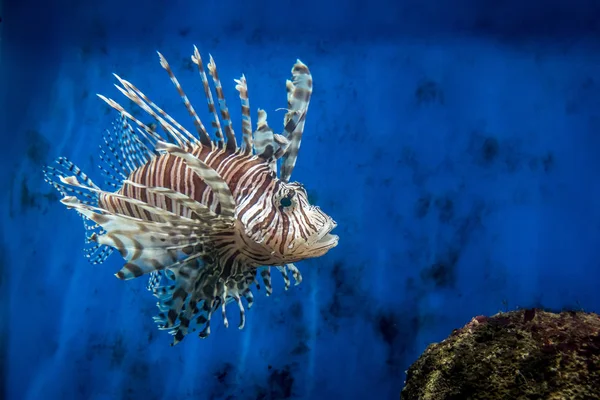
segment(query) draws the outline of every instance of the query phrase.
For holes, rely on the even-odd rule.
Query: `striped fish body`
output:
[[[306,66],[298,61],[292,70],[293,80],[287,82],[288,110],[284,118],[284,132],[276,135],[268,125],[266,112],[259,110],[257,128],[252,132],[245,76],[236,81],[242,104],[243,145],[237,145],[213,57],[207,67],[215,85],[221,119],[218,114],[199,53],[196,48],[192,60],[198,66],[217,139],[211,139],[165,59],[160,54],[161,64],[167,71],[194,121],[197,131],[196,137],[153,103],[132,84],[120,78],[118,89],[157,121],[157,126],[144,124],[112,99],[99,96],[122,114],[112,131],[107,131],[100,154],[102,170],[112,191],[102,190],[70,161],[60,158],[45,170],[46,178],[63,196],[61,202],[79,213],[84,219],[88,231],[86,255],[95,264],[101,263],[116,249],[127,262],[115,275],[123,281],[149,274],[148,288],[158,299],[159,314],[154,318],[160,329],[169,330],[174,336],[173,344],[178,343],[192,330],[200,328],[200,337],[209,336],[212,313],[220,308],[226,327],[228,322],[225,312],[226,304],[236,302],[240,312],[240,329],[245,323],[244,298],[248,308],[253,304],[252,286],[260,274],[267,293],[271,293],[270,267],[276,267],[283,276],[286,289],[290,286],[289,272],[298,284],[301,280],[300,273],[293,263],[322,255],[337,245],[338,237],[329,233],[336,225],[332,218],[310,203],[302,184],[289,181],[297,156],[312,88],[312,78]],[[157,134],[156,127],[162,128],[164,136]]]

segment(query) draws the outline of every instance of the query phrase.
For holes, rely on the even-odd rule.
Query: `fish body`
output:
[[[225,326],[229,324],[225,312],[227,304],[235,302],[240,310],[239,329],[245,325],[245,302],[249,309],[253,303],[252,287],[260,275],[268,295],[272,292],[270,270],[273,266],[282,273],[286,289],[290,286],[289,272],[298,285],[303,278],[294,263],[325,254],[338,243],[338,237],[330,233],[336,226],[335,221],[316,206],[310,204],[304,186],[290,180],[296,161],[312,90],[312,77],[307,66],[298,60],[292,68],[292,79],[286,82],[288,105],[282,134],[275,134],[268,124],[266,112],[259,109],[256,129],[252,131],[247,84],[244,76],[235,81],[240,96],[242,112],[242,143],[238,146],[214,60],[210,58],[208,69],[218,101],[216,106],[199,51],[195,47],[192,61],[198,66],[214,131],[212,139],[164,57],[159,53],[161,65],[168,73],[192,119],[197,132],[193,134],[172,118],[131,83],[115,75],[120,83],[117,87],[123,94],[155,120],[155,124],[145,124],[115,101],[100,95],[98,96],[121,114],[112,129],[106,132],[100,151],[101,165],[109,190],[102,189],[74,164],[62,156],[44,170],[46,180],[62,194],[62,203],[82,216],[88,233],[86,255],[93,264],[101,264],[116,249],[125,260],[125,265],[114,275],[123,280],[149,275],[148,288],[158,299],[159,314],[154,318],[160,329],[168,330],[174,337],[173,344],[180,342],[191,330],[200,329],[200,338],[209,336],[211,317],[220,307]]]

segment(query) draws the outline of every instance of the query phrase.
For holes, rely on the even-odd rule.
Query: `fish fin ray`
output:
[[[273,173],[277,174],[277,161],[275,157],[275,135],[273,131],[269,126],[267,120],[267,113],[263,110],[259,108],[258,113],[257,129],[254,133],[254,147],[255,153],[267,163]]]
[[[212,146],[212,142],[201,120],[177,79],[164,56],[159,52],[157,52],[159,56],[161,66],[166,70],[172,82],[179,94],[189,114],[192,118],[197,131],[200,142],[202,145],[210,147]],[[185,130],[182,131],[191,139],[196,140],[190,133]],[[169,121],[176,123],[173,119],[169,117]],[[181,130],[182,126],[177,123],[178,126]]]
[[[63,197],[73,197],[83,204],[94,206],[98,206],[98,195],[94,193],[76,186],[69,185],[65,179],[69,177],[74,177],[83,181],[89,187],[99,189],[88,176],[79,168],[65,157],[59,157],[52,164],[45,167],[43,171],[45,177],[45,181],[55,188]],[[111,255],[112,249],[92,242],[89,238],[91,236],[86,236],[84,249],[84,255],[91,264],[101,264]],[[88,234],[102,234],[104,231],[99,225],[87,219],[83,214],[78,211],[83,223],[85,229]]]
[[[240,79],[233,80],[236,84],[235,88],[239,93],[241,105],[242,125],[242,136],[243,142],[241,147],[243,152],[247,154],[251,154],[253,147],[252,122],[251,121],[250,108],[247,83],[245,75],[242,75]]]
[[[292,81],[286,81],[286,87],[288,94],[288,111],[284,118],[284,129],[290,144],[282,158],[282,163],[280,177],[284,182],[288,182],[290,178],[296,162],[304,128],[306,115],[309,105],[313,87],[312,78],[308,67],[299,60],[297,60],[292,69]]]
[[[82,203],[74,197],[68,196],[61,201],[68,207],[74,208],[87,219],[95,223],[103,229],[101,234],[93,233],[88,240],[104,246],[108,246],[117,250],[126,262],[120,271],[115,275],[120,279],[128,280],[154,271],[173,267],[182,257],[186,257],[188,253],[198,254],[198,249],[203,246],[210,234],[204,225],[186,224],[184,219],[167,222],[147,221],[128,216],[111,213],[105,210]]]
[[[214,129],[218,148],[223,148],[224,144],[224,139],[220,121],[214,102],[212,93],[204,67],[200,53],[196,46],[194,46],[194,52],[191,58],[192,62],[197,65],[203,86],[204,91],[207,102],[208,109],[212,116],[212,125]]]
[[[225,98],[215,62],[212,56],[209,54],[209,62],[207,67],[212,78],[214,84],[220,111],[221,112],[222,122],[224,126],[225,136],[227,140],[225,145],[228,150],[233,151],[237,151],[237,144],[234,131]]]

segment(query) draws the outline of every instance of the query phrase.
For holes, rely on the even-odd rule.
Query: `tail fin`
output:
[[[93,206],[98,206],[98,196],[94,192],[82,191],[77,188],[66,185],[61,178],[63,179],[74,176],[79,180],[86,183],[87,186],[97,188],[90,178],[79,168],[65,157],[58,157],[52,164],[45,167],[43,171],[45,181],[54,187],[63,197],[72,196],[76,197],[81,202]],[[99,235],[104,233],[102,227],[86,218],[79,211],[78,213],[82,218],[86,232],[86,237],[84,251],[85,257],[93,264],[101,264],[111,255],[114,249],[110,247],[99,244],[90,239],[95,235]]]

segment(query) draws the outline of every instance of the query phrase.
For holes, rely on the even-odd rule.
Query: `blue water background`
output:
[[[524,307],[600,310],[600,3],[593,1],[351,1],[110,1],[98,2],[14,0],[0,4],[0,131],[2,142],[0,185],[0,261],[2,388],[5,399],[360,399],[398,399],[408,367],[430,342],[439,341],[475,316]],[[217,322],[208,341],[191,336],[172,349],[169,336],[153,327],[154,300],[145,289],[145,280],[122,282],[113,276],[123,263],[116,254],[101,266],[90,266],[82,256],[83,231],[79,217],[59,204],[50,187],[42,182],[41,166],[63,154],[99,181],[96,159],[102,133],[115,117],[94,94],[103,93],[119,99],[111,72],[132,81],[165,108],[184,119],[186,114],[155,52],[161,50],[190,94],[204,113],[200,81],[189,60],[193,45],[216,59],[234,121],[240,121],[232,80],[244,73],[248,79],[252,109],[267,109],[271,126],[279,128],[285,105],[285,82],[297,57],[310,66],[315,86],[294,179],[303,182],[316,202],[338,222],[339,246],[320,259],[299,263],[305,282],[285,292],[280,277],[273,273],[274,293],[269,299],[259,291],[244,331]]]

